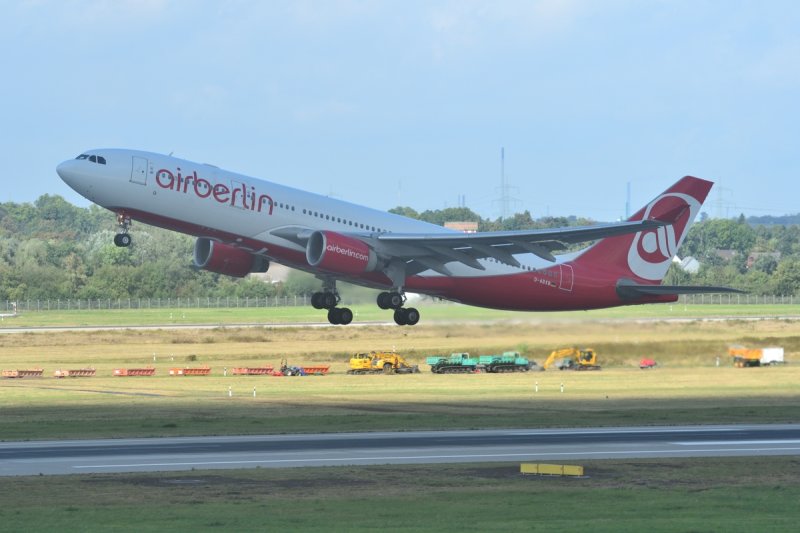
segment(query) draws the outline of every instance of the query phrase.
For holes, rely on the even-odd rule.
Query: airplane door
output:
[[[560,267],[560,272],[561,274],[559,288],[562,290],[569,291],[571,292],[573,287],[574,277],[573,269],[572,265],[566,264],[562,264]]]
[[[147,179],[148,160],[145,158],[134,156],[132,158],[132,172],[130,181],[137,184],[146,185]]]

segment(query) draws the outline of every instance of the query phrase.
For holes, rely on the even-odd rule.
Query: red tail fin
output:
[[[662,281],[678,248],[682,243],[712,186],[712,182],[689,176],[680,180],[632,216],[629,220],[634,221],[646,219],[654,219],[669,223],[669,225],[631,235],[606,238],[596,243],[574,260],[573,264],[597,270],[601,270],[620,278],[626,278],[640,283],[649,284]]]

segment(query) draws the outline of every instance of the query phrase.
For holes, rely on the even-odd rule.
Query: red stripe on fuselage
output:
[[[616,277],[593,268],[590,273],[585,266],[568,264],[556,265],[537,271],[503,275],[472,277],[451,277],[436,275],[428,277],[412,276],[407,279],[404,289],[409,292],[417,292],[476,306],[496,309],[526,311],[547,311],[593,309],[621,305],[675,301],[677,296],[652,296],[643,298],[634,302],[621,300],[615,291]],[[111,207],[112,211],[125,214],[148,224],[198,237],[208,237],[252,251],[266,249],[265,255],[289,267],[311,272],[316,272],[307,263],[305,252],[179,220],[133,209]],[[374,288],[391,289],[393,284],[383,273],[372,272],[355,277],[336,277],[345,281]],[[568,274],[570,279],[561,279]]]

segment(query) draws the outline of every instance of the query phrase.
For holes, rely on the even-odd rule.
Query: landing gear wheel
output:
[[[386,301],[389,305],[389,308],[398,309],[402,306],[404,302],[404,298],[400,293],[396,292],[387,293]]]
[[[335,293],[331,292],[323,292],[320,300],[324,308],[331,309],[335,308],[336,304],[338,303],[338,299]]]
[[[420,314],[416,308],[406,308],[405,311],[405,320],[407,325],[412,326],[417,324],[420,318]]]
[[[339,324],[344,325],[351,323],[353,319],[353,315],[352,311],[348,308],[341,308],[339,311]]]
[[[331,324],[336,325],[346,325],[352,322],[353,316],[352,311],[348,308],[339,308],[333,307],[328,312],[328,320]]]
[[[128,247],[132,244],[132,239],[130,235],[126,233],[115,234],[113,243],[118,247]]]
[[[415,325],[419,322],[420,316],[419,311],[415,308],[397,308],[394,313],[394,320],[397,324],[402,326],[407,325],[411,326]]]
[[[316,309],[323,309],[324,307],[321,300],[324,293],[316,292],[312,294],[311,299],[311,305]]]
[[[377,297],[377,304],[380,309],[386,310],[391,308],[391,304],[389,300],[390,293],[386,292],[380,292]]]

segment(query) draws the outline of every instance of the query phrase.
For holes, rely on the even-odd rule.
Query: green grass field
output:
[[[669,424],[761,421],[792,422],[800,405],[800,366],[735,369],[726,353],[728,344],[783,345],[789,362],[800,357],[800,333],[792,320],[674,323],[551,323],[534,326],[514,323],[425,325],[407,329],[391,326],[316,329],[286,328],[29,333],[0,336],[2,369],[44,368],[46,378],[2,380],[0,438],[7,440],[54,438],[266,433],[402,429]],[[553,348],[571,344],[595,347],[605,368],[599,372],[535,372],[515,374],[432,375],[424,363],[426,355],[465,351],[478,354],[517,349],[542,362]],[[346,376],[347,361],[352,352],[394,348],[422,367],[419,375]],[[287,378],[223,375],[225,367],[278,365],[285,356],[292,365],[329,364],[330,375]],[[115,367],[157,367],[155,378],[121,378],[111,376]],[[206,377],[170,377],[169,367],[210,365],[213,375]],[[88,367],[98,370],[94,378],[53,379],[53,370]],[[653,356],[661,366],[653,371],[638,370],[639,359]]]
[[[35,332],[0,335],[0,365],[3,369],[43,367],[46,378],[0,381],[0,440],[142,436],[241,434],[406,429],[597,426],[750,422],[796,422],[800,401],[800,337],[797,320],[748,320],[671,322],[603,321],[619,316],[606,314],[591,320],[496,321],[444,320],[409,328],[374,326],[355,328],[217,328],[206,330]],[[531,478],[518,475],[518,464],[354,467],[46,477],[0,478],[0,522],[3,530],[122,531],[274,530],[521,531],[793,531],[798,517],[800,477],[797,458],[586,461],[588,479]],[[517,349],[540,361],[554,348],[571,345],[595,347],[605,368],[599,372],[534,372],[522,374],[433,375],[423,363],[425,355],[465,350],[477,354]],[[423,368],[415,375],[350,376],[345,373],[351,352],[395,348]],[[223,369],[237,365],[278,364],[283,356],[292,364],[328,364],[331,375],[283,378],[223,376]],[[784,346],[789,364],[782,367],[734,369],[726,353],[729,344]],[[114,367],[155,365],[158,374],[151,378],[114,378]],[[96,367],[97,377],[58,380],[50,376],[56,368]],[[169,377],[168,368],[205,365],[213,369],[210,377]],[[644,356],[657,358],[659,369],[639,371],[636,363]],[[230,322],[249,322],[234,312]]]
[[[519,463],[234,470],[227,471],[141,474],[0,478],[0,523],[5,531],[406,531],[462,532],[467,531],[606,531],[611,532],[672,531],[752,532],[795,531],[800,514],[800,462],[797,458],[767,457],[609,461],[585,461],[585,478],[576,479],[519,475]]]

